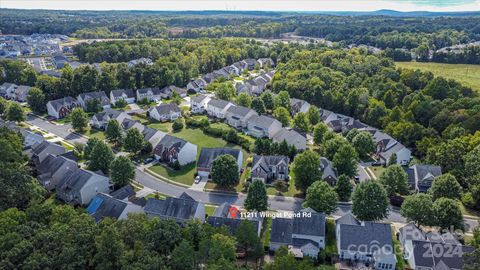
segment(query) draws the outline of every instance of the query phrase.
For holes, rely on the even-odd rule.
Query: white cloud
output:
[[[401,11],[476,11],[480,10],[480,0],[419,0],[415,1],[409,0],[300,0],[296,1],[292,0],[183,0],[140,0],[136,1],[130,0],[45,0],[0,0],[0,8],[43,9],[93,10],[251,10],[274,11],[370,11],[382,9],[389,9]]]

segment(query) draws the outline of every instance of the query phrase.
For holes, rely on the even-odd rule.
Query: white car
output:
[[[195,179],[194,183],[197,184],[199,184],[201,180],[201,177],[200,176],[196,176]]]

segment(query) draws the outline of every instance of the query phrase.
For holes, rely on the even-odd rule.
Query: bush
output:
[[[208,119],[201,119],[187,118],[185,121],[186,126],[190,128],[202,128],[202,129],[209,126],[209,122]]]
[[[121,99],[116,102],[115,103],[115,108],[123,108],[127,106],[129,104],[123,99]]]
[[[172,169],[176,170],[180,170],[181,168],[181,166],[178,160],[175,160],[177,161],[171,163],[170,166]]]
[[[467,192],[463,194],[461,200],[463,204],[464,205],[469,208],[475,208],[476,204],[472,194],[471,192]]]
[[[184,125],[182,120],[180,117],[179,119],[175,120],[172,126],[173,131],[176,132],[177,132],[183,129]]]

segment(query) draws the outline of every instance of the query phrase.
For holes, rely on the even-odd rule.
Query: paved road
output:
[[[236,205],[242,206],[246,197],[244,194],[229,194],[213,192],[207,192],[189,189],[168,183],[160,180],[146,173],[142,169],[136,168],[136,181],[146,187],[152,189],[169,196],[179,197],[184,191],[198,201],[211,204],[220,204],[226,202]],[[72,143],[78,142],[83,143],[87,141],[84,137],[71,133],[71,125],[56,125],[37,117],[29,115],[26,122],[41,128],[66,140]],[[302,208],[303,199],[278,196],[269,196],[269,205],[271,209],[283,211],[295,211]],[[398,209],[390,208],[388,218],[383,221],[398,223],[406,223],[406,219],[400,215]],[[333,216],[340,216],[351,211],[351,205],[345,205],[341,204]],[[466,218],[465,223],[468,231],[473,231],[471,230],[479,225],[478,220],[474,219]],[[362,167],[359,167],[359,174],[361,181],[367,179],[368,175]]]

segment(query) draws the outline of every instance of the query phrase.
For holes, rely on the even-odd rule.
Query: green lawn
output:
[[[396,62],[397,67],[415,69],[419,69],[423,71],[431,71],[434,75],[456,80],[466,86],[470,87],[476,91],[480,93],[480,65],[454,64],[433,63],[411,62]]]
[[[327,219],[326,222],[326,235],[327,233],[326,245],[325,250],[327,254],[336,254],[337,252],[336,242],[335,227],[335,221],[332,219]]]
[[[94,137],[99,139],[103,141],[104,139],[105,141],[105,133],[102,131],[94,129],[89,129],[82,134],[88,137]]]
[[[395,252],[397,260],[396,269],[400,269],[402,270],[407,268],[408,264],[403,258],[403,252],[401,252],[400,247],[401,249],[401,245],[394,232],[392,234],[392,238]]]
[[[144,197],[146,198],[144,199],[148,200],[150,198],[154,198],[162,200],[164,200],[170,196],[167,196],[167,195],[157,192],[155,192],[150,194]]]
[[[270,243],[269,244],[270,240],[271,230],[270,230],[272,222],[272,218],[268,217],[269,218],[265,218],[263,223],[262,238],[262,242],[264,246],[268,248]]]
[[[278,190],[275,186],[271,186],[267,187],[267,194],[270,195],[297,197],[302,197],[303,193],[295,188],[295,178],[292,172],[290,172],[290,178],[289,183],[288,190]]]
[[[149,168],[150,170],[171,180],[182,184],[188,185],[192,185],[194,181],[194,176],[196,165],[195,163],[194,163],[183,166],[180,170],[177,171],[166,167],[167,166],[160,165],[156,165]]]
[[[212,216],[214,214],[215,210],[217,207],[218,206],[209,205],[205,205],[205,212],[208,216]]]
[[[370,167],[370,168],[377,178],[380,177],[380,176],[382,173],[386,168],[382,166],[374,166]]]

